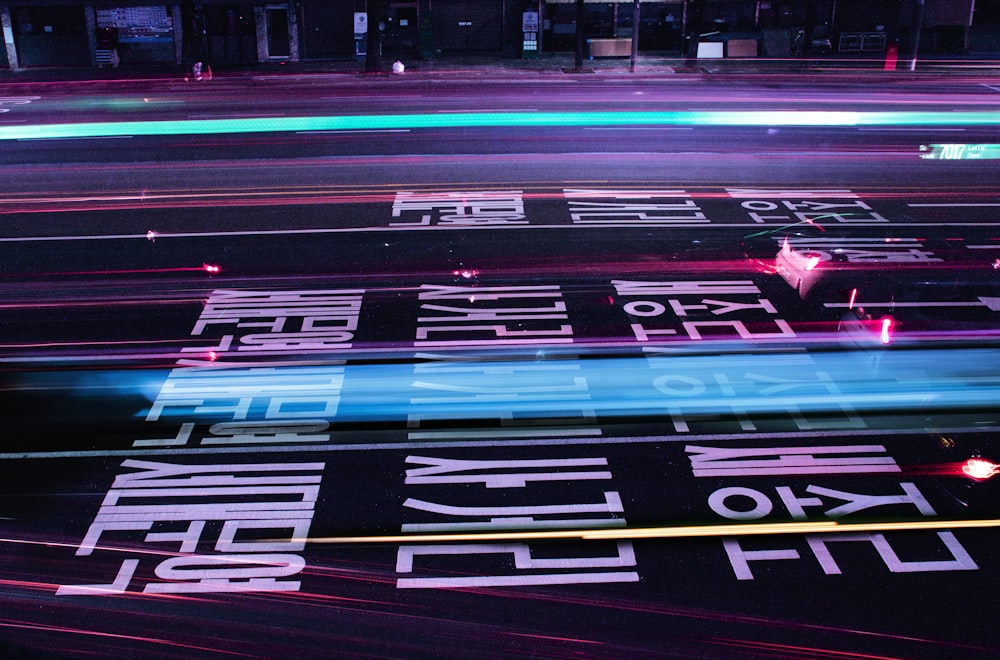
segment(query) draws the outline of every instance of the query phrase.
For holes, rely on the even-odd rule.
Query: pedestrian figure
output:
[[[202,67],[202,62],[198,61],[193,64],[191,68],[191,72],[190,76],[186,76],[185,79],[186,82],[193,81],[199,82],[203,80]]]
[[[194,80],[195,82],[208,81],[212,80],[212,73],[210,65],[204,65],[200,60],[192,64],[191,75],[185,78],[185,82]]]

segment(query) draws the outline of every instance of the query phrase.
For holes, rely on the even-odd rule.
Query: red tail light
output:
[[[972,479],[979,481],[983,481],[992,477],[1000,472],[1000,466],[989,460],[977,457],[967,459],[961,466],[961,469],[964,474]]]
[[[886,317],[881,320],[881,333],[880,338],[882,344],[889,344],[891,340],[891,336],[894,323],[892,318]]]

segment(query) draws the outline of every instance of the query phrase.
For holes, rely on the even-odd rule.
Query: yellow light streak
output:
[[[410,534],[367,536],[320,537],[297,540],[315,544],[386,544],[566,540],[614,540],[683,538],[801,534],[846,533],[984,528],[1000,527],[1000,519],[978,520],[930,520],[885,522],[841,523],[834,521],[773,523],[752,523],[687,526],[665,526],[641,528],[622,528],[537,531],[508,531],[502,532],[438,534]]]

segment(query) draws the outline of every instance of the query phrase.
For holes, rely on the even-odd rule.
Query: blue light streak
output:
[[[856,351],[769,354],[673,355],[641,357],[615,356],[529,360],[510,359],[477,361],[401,362],[282,367],[277,363],[257,371],[233,364],[232,368],[179,368],[171,371],[35,373],[28,377],[32,386],[58,384],[59,379],[71,379],[70,390],[113,397],[133,393],[161,404],[157,417],[183,421],[233,419],[229,411],[242,407],[245,420],[264,420],[275,399],[286,398],[285,412],[297,419],[311,418],[342,422],[405,422],[412,416],[423,419],[484,420],[507,416],[526,419],[580,418],[583,411],[618,417],[768,415],[883,412],[904,413],[978,409],[1000,411],[1000,350],[971,348],[887,350],[874,361],[871,353]],[[145,418],[150,408],[135,413]],[[112,381],[115,388],[101,388]]]

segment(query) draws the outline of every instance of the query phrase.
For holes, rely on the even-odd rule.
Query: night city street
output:
[[[927,67],[913,74],[842,66],[823,71],[628,70],[628,61],[593,71],[411,67],[404,76],[232,70],[200,84],[165,75],[88,79],[0,78],[0,560],[0,657],[361,657],[996,658],[1000,653],[1000,481],[1000,299],[1000,68]]]

